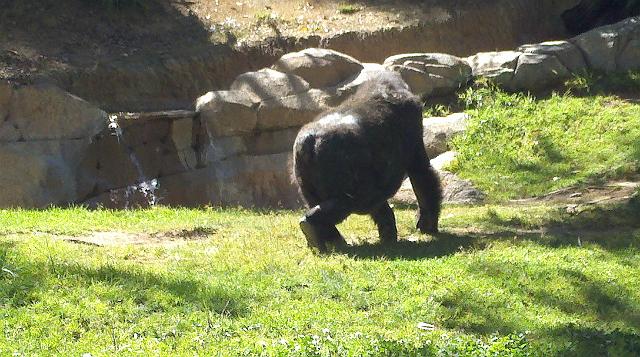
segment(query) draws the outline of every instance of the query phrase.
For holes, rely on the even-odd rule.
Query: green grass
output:
[[[640,76],[636,72],[622,76],[611,76],[606,79],[594,75],[574,78],[569,84],[569,90],[564,94],[553,93],[547,98],[537,99],[529,95],[507,93],[490,86],[469,89],[461,95],[461,99],[471,117],[467,133],[453,141],[459,156],[452,169],[475,183],[495,200],[499,200],[540,195],[559,188],[636,175],[640,169],[640,104],[603,91],[613,87],[628,91],[640,88]],[[592,96],[574,96],[571,92],[588,93]]]
[[[574,217],[558,207],[447,207],[442,214],[443,235],[436,238],[418,234],[413,228],[414,210],[397,209],[399,232],[404,239],[395,246],[378,246],[372,222],[362,216],[351,217],[340,228],[354,245],[327,256],[314,256],[307,248],[297,225],[300,212],[258,212],[243,210],[195,210],[162,208],[134,211],[89,211],[82,209],[55,209],[39,211],[0,210],[0,355],[117,355],[323,355],[477,355],[627,355],[640,353],[640,224],[637,220],[640,204],[635,201],[627,205],[593,209]],[[185,230],[209,232],[207,236],[178,245],[88,246],[61,241],[58,235],[79,235],[108,230],[160,234]],[[589,234],[581,232],[593,219],[605,223]],[[434,332],[416,328],[422,322],[435,325]]]
[[[343,14],[347,15],[356,13],[362,10],[363,9],[359,6],[354,5],[352,4],[342,3],[338,5],[337,13]]]
[[[240,209],[156,209],[113,211],[76,208],[37,210],[0,210],[0,355],[89,355],[348,356],[640,356],[640,198],[614,206],[586,205],[570,214],[562,205],[507,206],[494,203],[508,198],[537,195],[560,187],[638,174],[640,155],[640,106],[628,97],[636,95],[640,76],[633,73],[619,76],[583,75],[568,81],[565,93],[538,99],[526,95],[505,93],[489,86],[477,86],[461,94],[461,103],[471,115],[469,131],[454,142],[460,156],[452,168],[488,192],[494,205],[444,208],[439,236],[420,235],[414,228],[414,209],[396,208],[400,242],[394,245],[378,245],[376,229],[367,217],[352,216],[340,227],[352,245],[319,257],[308,250],[297,223],[301,212],[281,211],[263,212]],[[94,246],[62,240],[75,236],[77,240],[97,232],[123,232],[152,238],[149,244]],[[433,107],[433,114],[447,114],[449,107]]]

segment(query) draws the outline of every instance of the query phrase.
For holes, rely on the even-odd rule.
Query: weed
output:
[[[352,4],[342,3],[338,5],[337,13],[343,14],[347,15],[356,13],[362,10],[362,8]]]

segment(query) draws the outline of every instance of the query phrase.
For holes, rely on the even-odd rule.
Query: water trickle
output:
[[[121,198],[124,198],[124,207],[129,208],[132,199],[138,192],[150,207],[158,203],[159,198],[156,193],[159,188],[159,183],[157,179],[147,179],[144,173],[142,166],[135,153],[124,141],[123,131],[118,122],[118,114],[111,114],[108,118],[109,122],[108,127],[112,134],[116,136],[118,141],[127,152],[129,158],[135,168],[138,175],[138,182],[123,189],[110,190],[110,200],[115,203],[119,202]]]

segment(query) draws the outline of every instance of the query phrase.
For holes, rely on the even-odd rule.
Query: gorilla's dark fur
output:
[[[322,251],[326,250],[326,241],[345,242],[335,226],[352,213],[369,214],[377,226],[382,242],[394,242],[398,239],[394,214],[387,200],[396,193],[408,173],[419,204],[417,226],[422,232],[437,233],[442,195],[438,176],[430,165],[422,140],[422,106],[399,75],[394,72],[381,72],[379,76],[362,84],[355,94],[338,108],[323,113],[301,129],[294,143],[294,174],[301,193],[309,209],[300,223],[309,245]]]

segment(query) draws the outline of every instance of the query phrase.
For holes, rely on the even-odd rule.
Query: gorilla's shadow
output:
[[[385,244],[381,242],[356,244],[344,246],[343,245],[334,247],[334,252],[346,254],[355,259],[392,259],[415,260],[427,258],[434,258],[447,256],[470,249],[483,249],[487,246],[491,239],[498,239],[502,238],[513,237],[513,232],[507,231],[485,233],[473,233],[463,234],[445,231],[431,236],[429,240],[412,241],[406,239],[412,237],[399,237],[398,242]],[[531,233],[520,237],[530,239],[535,239],[536,234]]]
[[[347,254],[355,259],[396,259],[413,260],[448,256],[460,251],[484,249],[496,241],[511,240],[515,242],[529,242],[548,247],[557,248],[587,244],[595,245],[605,250],[615,252],[638,244],[640,225],[640,196],[636,196],[627,202],[599,207],[589,207],[578,214],[562,213],[551,215],[534,228],[519,219],[504,219],[497,215],[489,214],[486,218],[491,228],[486,230],[474,230],[464,231],[464,228],[449,228],[445,226],[439,234],[431,236],[422,236],[419,241],[411,241],[404,237],[400,237],[397,243],[390,244],[374,243],[357,243],[352,245],[335,247],[334,252]]]

